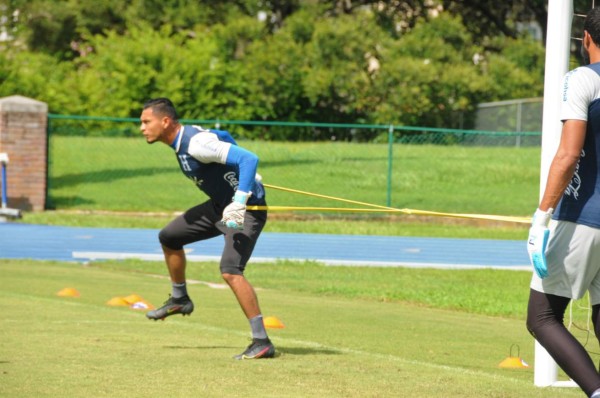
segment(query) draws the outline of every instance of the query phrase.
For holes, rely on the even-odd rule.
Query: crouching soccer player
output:
[[[233,292],[250,324],[253,340],[245,351],[234,357],[238,359],[253,359],[274,357],[275,349],[267,335],[255,290],[244,276],[244,270],[267,219],[267,211],[246,211],[246,205],[266,205],[264,188],[261,183],[255,180],[258,162],[256,155],[238,146],[228,132],[215,130],[206,130],[200,127],[180,124],[174,105],[167,97],[149,100],[144,106],[140,119],[142,133],[149,144],[159,141],[171,146],[174,150],[182,172],[196,184],[209,198],[206,202],[191,208],[172,221],[160,231],[159,238],[172,283],[172,294],[163,306],[146,314],[149,319],[158,320],[175,314],[190,315],[195,308],[187,293],[185,272],[186,258],[183,246],[190,243],[224,235],[225,245],[220,264],[221,275]]]

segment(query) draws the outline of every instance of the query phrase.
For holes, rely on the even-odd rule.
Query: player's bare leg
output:
[[[260,310],[257,297],[254,289],[244,276],[224,273],[222,276],[232,290],[238,301],[244,313],[248,319],[250,319],[260,314]]]
[[[163,245],[162,248],[166,264],[169,271],[170,277],[172,282],[180,284],[185,282],[186,257],[183,249],[177,250],[169,249]]]
[[[172,283],[173,289],[173,295],[165,302],[163,306],[155,310],[150,311],[145,315],[150,319],[156,320],[160,319],[163,320],[167,317],[175,314],[190,315],[194,309],[193,303],[187,294],[185,273],[186,265],[186,259],[184,249],[176,250],[170,249],[163,245],[162,247],[166,263]]]
[[[250,323],[253,330],[253,341],[244,352],[234,357],[236,359],[247,359],[270,358],[275,355],[275,349],[268,337],[265,330],[260,309],[255,291],[252,286],[243,275],[239,275],[224,273],[223,278],[231,288],[239,303],[243,311]]]

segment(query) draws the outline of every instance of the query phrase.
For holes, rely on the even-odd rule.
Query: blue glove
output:
[[[547,261],[545,252],[547,247],[550,231],[549,233],[548,225],[554,209],[550,209],[546,212],[538,209],[534,214],[528,237],[527,248],[531,264],[532,264],[537,275],[542,279],[548,276]]]

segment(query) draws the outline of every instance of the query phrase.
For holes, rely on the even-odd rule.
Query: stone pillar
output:
[[[21,96],[17,95],[0,98],[0,153],[7,153],[9,160],[7,167],[7,185],[8,207],[28,211],[40,211],[45,210],[47,185],[47,157],[48,151],[47,122],[48,107],[45,103]]]

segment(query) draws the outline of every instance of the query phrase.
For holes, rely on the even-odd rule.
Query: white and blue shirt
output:
[[[253,193],[248,200],[248,205],[260,205],[265,204],[265,191],[261,183],[255,181],[258,162],[258,157],[251,152],[239,147],[233,138],[227,131],[206,129],[199,126],[183,125],[180,130],[175,140],[171,145],[175,151],[179,165],[183,173],[194,182],[196,186],[215,202],[218,207],[223,208],[231,203],[236,190]]]
[[[587,131],[581,154],[573,176],[562,197],[554,214],[554,219],[569,221],[593,227],[600,228],[600,62],[574,69],[564,76],[561,110],[561,120],[580,120],[587,121]]]

